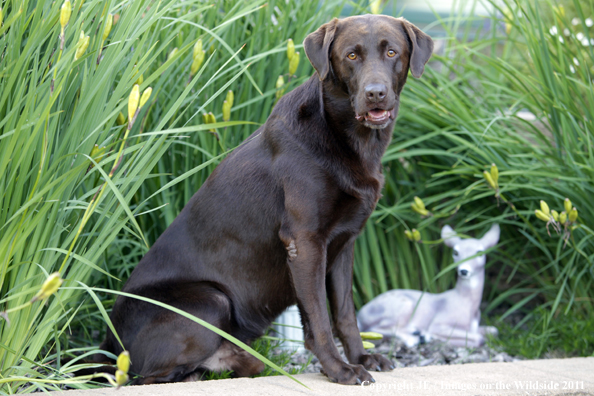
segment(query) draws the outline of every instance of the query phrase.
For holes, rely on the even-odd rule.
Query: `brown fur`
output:
[[[170,226],[155,243],[132,273],[123,290],[167,303],[191,313],[246,342],[261,336],[274,318],[290,305],[297,303],[301,312],[306,347],[317,355],[329,379],[346,385],[374,380],[366,370],[391,370],[394,364],[380,355],[370,355],[363,348],[356,322],[352,293],[353,247],[355,240],[378,201],[383,183],[381,158],[390,141],[400,94],[410,68],[413,75],[419,78],[434,46],[431,39],[407,21],[390,17],[366,15],[328,22],[307,37],[304,43],[306,54],[316,70],[314,76],[279,101],[266,123],[219,165]],[[198,324],[159,307],[130,298],[118,297],[111,316],[114,326],[132,357],[131,371],[142,375],[137,383],[182,381],[205,369],[231,369],[241,376],[253,375],[264,369],[262,363]],[[330,302],[334,328],[343,345],[350,364],[343,362],[334,343],[326,299]],[[372,109],[391,110],[389,119],[379,122],[367,119]],[[102,347],[117,354],[122,349],[109,331]],[[390,48],[397,53],[393,58],[385,54]],[[354,61],[346,57],[351,51],[358,56]]]

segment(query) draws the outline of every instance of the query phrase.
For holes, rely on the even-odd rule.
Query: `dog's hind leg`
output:
[[[131,364],[130,371],[142,376],[134,380],[134,384],[143,384],[182,381],[202,368],[215,371],[224,370],[234,370],[238,376],[252,375],[262,370],[264,366],[254,358],[245,356],[240,349],[236,349],[214,332],[191,320],[168,310],[151,306],[152,313],[151,318],[137,334],[130,348]],[[214,288],[194,286],[174,292],[177,307],[227,332],[231,330],[231,304],[226,295]]]

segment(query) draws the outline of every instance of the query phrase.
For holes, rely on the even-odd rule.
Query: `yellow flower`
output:
[[[570,202],[569,198],[565,198],[564,203],[564,208],[567,213],[569,213],[573,207],[571,201]]]
[[[282,88],[284,85],[285,84],[284,79],[282,75],[280,75],[277,80],[276,83],[276,99],[278,100],[282,97],[284,93],[284,89]]]
[[[380,13],[381,3],[383,1],[379,0],[370,0],[370,9],[372,14],[378,14]]]
[[[287,44],[287,57],[290,62],[295,53],[295,46],[293,40],[289,38]]]
[[[229,101],[228,103],[226,99],[223,103],[222,109],[223,117],[223,121],[229,121],[230,119],[230,112],[231,108],[229,105]]]
[[[535,214],[537,218],[543,221],[548,222],[550,221],[550,216],[546,214],[540,210],[536,209],[538,210],[535,210]]]
[[[499,175],[497,166],[493,163],[491,166],[490,173],[493,180],[496,185],[498,185],[498,177]]]
[[[128,351],[124,350],[124,351],[120,353],[117,359],[116,363],[118,370],[119,370],[127,374],[130,366],[130,355]]]
[[[71,15],[72,9],[72,8],[71,4],[69,0],[66,0],[61,7],[60,16],[60,21],[62,32],[63,32],[65,27],[68,23]]]
[[[567,214],[564,210],[559,216],[559,221],[561,224],[565,224],[565,223],[567,219]]]
[[[232,108],[234,101],[234,94],[232,90],[229,90],[227,93],[225,101],[226,100],[229,104],[229,108]]]
[[[300,54],[299,52],[295,52],[289,62],[289,74],[290,76],[294,75],[297,69],[299,64]]]
[[[541,210],[544,214],[548,216],[550,214],[550,210],[548,204],[543,200],[540,201],[540,206]]]
[[[152,92],[152,88],[151,87],[147,87],[149,88],[146,88],[141,97],[139,107],[142,108],[150,98]]]
[[[122,112],[120,112],[117,117],[116,122],[119,126],[125,125],[126,121],[126,119]]]
[[[375,332],[360,332],[360,335],[363,340],[379,340],[383,338],[383,335],[380,334]]]
[[[113,16],[112,14],[108,14],[106,19],[105,26],[102,37],[103,41],[106,40],[110,33],[113,25]]]
[[[484,171],[483,174],[485,179],[490,187],[496,190],[497,188],[497,184],[493,179],[491,173]]]
[[[568,218],[570,222],[574,222],[577,220],[578,216],[578,212],[576,208],[575,207],[569,212],[568,217]]]
[[[366,341],[362,341],[363,345],[364,348],[367,349],[371,349],[375,348],[375,345],[373,343]]]
[[[128,120],[131,121],[133,120],[136,114],[138,107],[140,96],[139,89],[139,85],[135,84],[133,87],[129,97],[128,106]]]
[[[48,276],[48,277],[42,285],[39,291],[33,298],[31,301],[32,302],[45,299],[53,294],[59,289],[63,282],[60,276],[60,272],[55,272]]]
[[[78,60],[84,53],[88,47],[90,37],[84,35],[84,31],[81,31],[81,32],[78,43],[77,42],[77,47],[75,55],[75,60]]]
[[[128,374],[120,370],[117,370],[115,375],[118,388],[125,384],[128,380]]]

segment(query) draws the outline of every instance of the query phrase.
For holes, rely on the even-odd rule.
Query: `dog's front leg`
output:
[[[326,266],[326,247],[321,238],[313,233],[305,231],[298,231],[294,230],[286,232],[281,231],[280,235],[287,249],[288,255],[288,263],[304,329],[305,347],[316,355],[323,367],[325,373],[331,380],[344,384],[360,384],[366,381],[373,381],[371,375],[360,365],[349,365],[342,360],[334,342],[328,313],[326,305],[326,288],[325,284]]]
[[[328,294],[333,321],[336,332],[342,343],[347,357],[350,363],[355,364],[362,364],[366,369],[370,370],[387,371],[395,368],[392,362],[380,354],[369,355],[363,347],[362,342],[356,320],[356,315],[354,306],[352,293],[353,259],[354,239],[346,244],[333,263],[326,279]]]

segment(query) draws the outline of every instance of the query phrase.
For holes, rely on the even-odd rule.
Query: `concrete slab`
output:
[[[511,363],[483,363],[459,365],[435,366],[397,369],[391,372],[372,372],[376,382],[367,386],[345,386],[332,383],[322,374],[305,374],[296,376],[308,389],[283,376],[255,378],[244,378],[212,381],[123,387],[118,392],[111,388],[97,389],[85,391],[77,390],[49,393],[54,396],[98,396],[102,395],[117,396],[207,395],[244,396],[260,395],[281,396],[295,396],[339,394],[343,396],[383,395],[440,396],[491,395],[505,396],[526,395],[540,395],[575,396],[594,395],[594,357],[582,358],[520,361]]]

